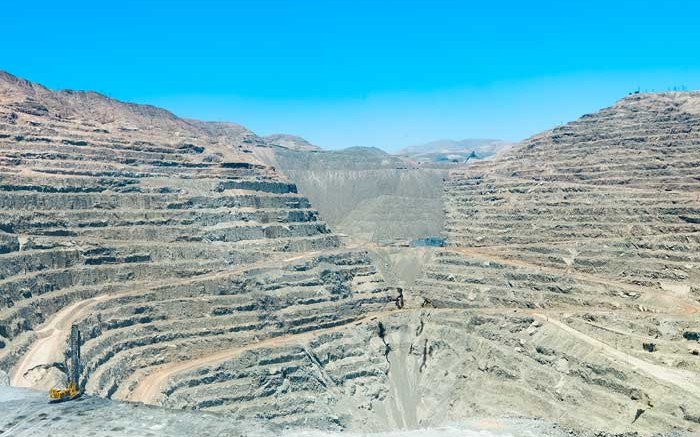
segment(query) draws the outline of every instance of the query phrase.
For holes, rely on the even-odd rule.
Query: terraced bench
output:
[[[56,93],[20,80],[9,80],[3,73],[0,88],[0,284],[0,369],[10,370],[14,383],[42,388],[55,382],[43,380],[39,369],[62,362],[66,326],[78,322],[83,332],[83,382],[89,393],[126,396],[136,383],[153,367],[199,357],[258,339],[301,333],[349,322],[369,311],[392,306],[394,291],[385,286],[364,252],[339,250],[341,243],[297,189],[252,155],[265,143],[239,125],[183,120],[157,108],[126,104],[88,93]],[[48,362],[39,362],[35,351],[51,342]]]

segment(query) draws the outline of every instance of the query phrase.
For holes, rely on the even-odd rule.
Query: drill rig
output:
[[[72,325],[71,329],[70,346],[68,353],[70,357],[69,374],[69,381],[66,388],[62,389],[51,388],[49,392],[49,403],[55,403],[76,399],[82,395],[82,390],[79,383],[80,369],[80,351],[81,337],[77,325]]]

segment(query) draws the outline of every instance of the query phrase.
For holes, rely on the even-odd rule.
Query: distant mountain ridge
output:
[[[323,150],[319,147],[312,144],[304,138],[298,136],[286,134],[273,134],[263,137],[264,141],[270,145],[282,147],[292,150],[301,151],[318,151]]]
[[[265,146],[264,141],[250,130],[239,124],[228,122],[213,122],[182,118],[165,109],[150,105],[124,102],[93,91],[51,90],[40,84],[17,77],[4,71],[0,71],[0,97],[9,104],[14,111],[37,116],[50,115],[62,120],[85,123],[101,129],[113,128],[122,131],[132,131],[149,132],[171,138],[197,140],[214,143],[219,143],[240,148],[244,146]]]
[[[460,140],[440,139],[420,145],[410,146],[400,150],[394,154],[407,157],[422,163],[431,162],[436,163],[465,162],[471,159],[484,159],[510,147],[512,143],[497,139],[466,139]]]

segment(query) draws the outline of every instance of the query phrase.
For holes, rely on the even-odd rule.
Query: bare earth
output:
[[[81,385],[88,396],[78,403],[47,407],[43,393],[0,387],[0,435],[34,435],[45,432],[120,435],[307,435],[347,434],[504,436],[511,435],[600,435],[681,435],[700,431],[700,178],[700,93],[630,95],[612,106],[526,140],[485,162],[426,170],[407,160],[368,150],[322,154],[297,138],[279,135],[267,140],[239,125],[182,119],[160,108],[119,102],[91,92],[55,91],[0,72],[0,376],[9,375],[12,385],[44,390],[65,378],[65,350],[69,327],[75,323],[83,333]],[[335,231],[294,183],[302,180],[349,239]],[[406,247],[408,240],[440,233],[446,247]],[[272,168],[287,159],[287,179]],[[339,192],[322,190],[334,180]],[[306,150],[291,151],[271,140]]]

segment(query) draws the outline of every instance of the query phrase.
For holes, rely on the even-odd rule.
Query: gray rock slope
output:
[[[700,430],[700,369],[696,334],[700,329],[700,258],[700,207],[698,169],[700,165],[700,93],[673,93],[629,96],[613,106],[527,140],[498,159],[453,172],[446,186],[446,236],[450,246],[436,255],[415,287],[425,305],[441,309],[463,308],[483,315],[485,324],[503,318],[514,324],[518,313],[531,323],[522,330],[504,327],[492,333],[497,348],[474,354],[474,363],[465,367],[491,376],[483,386],[474,385],[471,378],[461,379],[471,391],[478,391],[481,405],[501,405],[569,423],[584,423],[609,430],[646,432],[685,429]],[[528,399],[526,405],[513,400]]]
[[[44,394],[24,389],[6,388],[0,390],[0,433],[17,437],[31,437],[45,435],[91,435],[117,437],[150,436],[186,437],[193,436],[235,436],[258,437],[282,436],[287,437],[326,437],[330,436],[367,437],[593,437],[592,433],[575,431],[537,420],[519,419],[477,419],[440,428],[365,434],[349,432],[332,432],[306,429],[295,430],[276,427],[262,420],[242,420],[214,413],[165,409],[133,403],[128,403],[92,397],[85,397],[76,402],[53,405],[47,404]],[[609,437],[601,433],[595,437]]]
[[[293,368],[304,392],[271,400],[274,410],[288,417],[298,407],[319,426],[374,430],[433,426],[471,417],[506,416],[541,417],[570,426],[624,433],[699,432],[700,420],[700,372],[697,349],[699,311],[697,241],[700,206],[696,170],[700,164],[698,94],[633,95],[604,110],[530,139],[496,159],[453,171],[445,185],[446,237],[449,245],[429,258],[425,273],[403,292],[403,308],[302,344],[286,344],[280,368],[252,355],[219,363],[202,374],[188,373],[186,387],[173,386],[172,406],[185,406],[201,384],[231,373],[256,380],[265,375],[263,387],[280,380],[285,368]],[[247,417],[245,402],[212,408]],[[327,344],[332,336],[348,346],[338,349]],[[292,400],[305,397],[304,407]]]
[[[387,288],[365,251],[345,249],[294,184],[282,181],[273,170],[256,160],[254,151],[267,145],[240,125],[182,120],[161,109],[117,102],[95,93],[65,91],[55,92],[4,73],[0,77],[0,319],[0,369],[10,374],[11,384],[44,389],[60,383],[65,371],[64,353],[69,325],[77,322],[83,334],[81,383],[90,394],[159,404],[163,390],[178,371],[258,342],[342,326],[394,305],[395,290]]]
[[[444,218],[442,197],[443,191],[443,178],[447,178],[447,170],[438,168],[420,168],[413,161],[387,154],[379,149],[357,147],[338,151],[301,152],[279,149],[275,149],[275,165],[278,170],[296,183],[302,193],[307,196],[334,229],[362,242],[385,243],[396,241],[405,241],[437,235],[442,231]]]
[[[539,417],[571,427],[619,433],[698,432],[700,426],[698,253],[700,96],[690,93],[630,96],[614,106],[528,140],[497,159],[452,172],[445,186],[445,235],[449,245],[430,254],[425,272],[401,289],[390,287],[366,251],[344,247],[297,189],[258,159],[271,149],[254,135],[235,125],[211,125],[179,119],[162,110],[126,105],[88,93],[55,93],[5,74],[0,82],[0,288],[0,367],[15,385],[46,387],[61,373],[69,324],[78,323],[84,335],[82,384],[89,394],[219,414],[238,423],[260,420],[274,428],[362,431],[389,431],[438,427],[478,417]],[[3,407],[6,428],[27,424]]]

